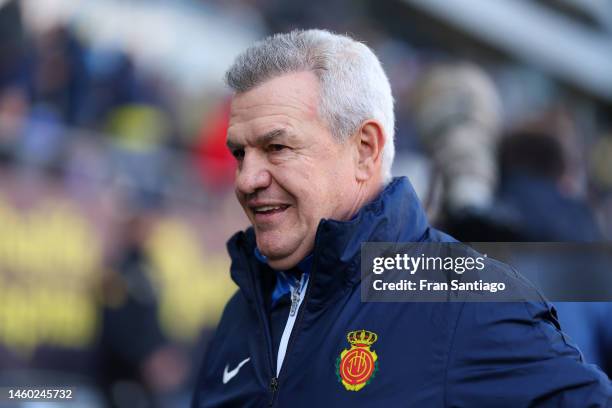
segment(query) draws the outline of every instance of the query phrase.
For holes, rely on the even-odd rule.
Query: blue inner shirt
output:
[[[274,307],[279,300],[286,295],[290,295],[292,290],[300,285],[300,279],[293,274],[286,271],[282,271],[274,270],[276,274],[276,283],[271,295],[271,306]],[[312,254],[311,253],[296,265],[297,269],[308,277],[312,267]],[[260,263],[268,264],[267,257],[260,252],[256,246],[254,253],[255,256]]]

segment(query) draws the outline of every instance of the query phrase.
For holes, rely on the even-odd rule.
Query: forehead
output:
[[[310,72],[300,72],[287,74],[271,79],[248,91],[237,95],[232,100],[228,133],[228,137],[256,133],[265,133],[276,127],[290,128],[303,125],[309,122],[320,122],[318,112],[320,85],[316,76]]]

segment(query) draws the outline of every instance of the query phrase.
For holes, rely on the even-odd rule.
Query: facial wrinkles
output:
[[[308,96],[303,97],[305,92],[295,89],[295,92],[288,94],[280,94],[277,92],[259,92],[257,88],[246,93],[236,96],[232,106],[232,113],[230,119],[230,127],[235,120],[239,122],[245,122],[260,117],[272,117],[283,115],[299,120],[318,120],[318,113],[316,103],[318,100],[318,91],[312,90],[313,94],[310,98]],[[268,98],[273,100],[267,103],[261,103]],[[280,101],[274,101],[274,99],[280,99]]]
[[[230,130],[231,135],[230,139],[234,142],[245,147],[245,154],[258,154],[265,155],[262,151],[265,146],[261,145],[260,136],[273,129],[283,129],[289,134],[286,136],[282,136],[272,142],[287,145],[289,148],[287,152],[281,155],[276,156],[270,159],[272,165],[281,166],[285,163],[291,164],[290,161],[299,158],[301,164],[309,167],[316,171],[319,168],[317,162],[320,157],[331,155],[334,150],[330,144],[324,144],[318,143],[308,138],[302,138],[296,135],[303,133],[310,134],[317,132],[326,131],[315,126],[296,123],[287,116],[279,114],[275,116],[284,120],[270,120],[270,117],[259,117],[246,123],[234,124]],[[239,135],[237,138],[232,135]]]
[[[261,148],[262,141],[262,136],[273,130],[284,130],[290,134],[297,132],[294,119],[284,114],[265,115],[255,117],[246,121],[235,122],[228,127],[228,140],[241,145],[257,148]],[[290,141],[296,142],[289,137],[279,137],[278,140],[283,144]]]
[[[360,209],[363,205],[367,204],[365,201],[367,194],[367,187],[362,183],[358,185],[356,190],[353,195],[353,201],[349,209],[348,213],[345,217],[349,219],[355,215]]]
[[[306,101],[299,97],[300,92],[295,92],[295,94],[288,96],[283,96],[280,102],[274,102],[262,103],[261,100],[266,98],[266,95],[255,94],[241,95],[237,96],[232,107],[232,115],[230,118],[230,124],[235,115],[242,120],[249,120],[261,116],[272,116],[280,111],[290,116],[301,117],[305,120],[317,119],[316,98],[311,101]],[[279,95],[275,98],[281,98]],[[274,98],[275,94],[270,97]]]
[[[313,119],[312,114],[317,112],[313,108],[307,104],[297,100],[293,101],[278,103],[269,103],[263,104],[256,101],[251,102],[249,101],[238,104],[238,101],[234,107],[233,107],[230,119],[230,124],[234,117],[238,117],[241,120],[247,121],[260,116],[272,116],[277,115],[279,111],[283,112],[279,114],[286,114],[292,116],[302,116],[306,119]]]

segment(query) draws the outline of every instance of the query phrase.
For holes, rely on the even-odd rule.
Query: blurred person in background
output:
[[[603,238],[592,211],[587,202],[567,193],[564,184],[570,176],[568,169],[568,154],[564,152],[564,146],[558,138],[552,135],[535,131],[524,131],[508,135],[503,139],[499,148],[499,161],[501,176],[498,199],[501,206],[505,206],[511,214],[512,222],[519,234],[521,241],[544,242],[598,242]],[[596,363],[612,377],[612,327],[608,324],[612,311],[612,303],[598,302],[555,302],[561,326],[581,348],[587,362]],[[594,258],[581,263],[576,261],[574,274],[579,274],[581,266],[595,264]]]
[[[608,237],[612,235],[612,160],[609,159],[612,157],[612,126],[608,123],[603,128],[597,141],[589,148],[588,155],[588,163],[589,171],[594,189],[597,193],[596,198],[598,220],[603,226],[604,235]],[[612,115],[609,115],[609,121],[612,121]]]
[[[105,274],[103,288],[104,307],[103,314],[103,329],[101,335],[101,377],[110,406],[116,407],[157,406],[161,407],[180,403],[181,385],[185,382],[189,367],[183,350],[170,342],[163,333],[158,321],[158,295],[150,279],[151,273],[147,270],[155,267],[146,250],[146,242],[156,218],[155,214],[159,209],[146,208],[127,209],[118,235],[122,240],[116,248],[112,268]]]
[[[435,63],[424,71],[418,80],[411,99],[414,120],[421,142],[432,161],[433,184],[425,203],[438,219],[439,223],[452,233],[457,230],[450,223],[483,219],[491,215],[499,176],[496,162],[495,151],[501,130],[501,101],[489,77],[475,64],[464,62]],[[495,231],[489,233],[513,235],[512,231]],[[443,188],[443,200],[440,200],[439,185]],[[470,241],[469,237],[462,235],[458,239]],[[480,229],[480,238],[485,233]]]
[[[564,146],[558,138],[550,134],[537,131],[524,130],[507,135],[501,141],[498,154],[499,160],[500,180],[497,198],[515,217],[513,223],[519,226],[521,236],[523,241],[569,241],[588,242],[597,241],[603,238],[597,225],[592,211],[587,202],[572,195],[564,189],[564,182],[569,175],[567,155],[564,151]]]
[[[26,58],[25,83],[30,98],[33,104],[46,106],[57,114],[62,122],[71,125],[78,125],[88,85],[87,71],[85,65],[85,54],[83,46],[66,26],[55,26],[33,38],[33,46],[32,51]]]
[[[430,227],[418,199],[406,177],[391,179],[390,170],[393,157],[394,112],[390,84],[377,58],[368,47],[350,38],[321,30],[298,30],[265,38],[239,55],[225,77],[233,92],[227,143],[237,161],[236,195],[253,226],[234,235],[227,244],[232,259],[231,276],[240,288],[227,305],[203,363],[193,402],[193,407],[252,406],[413,406],[464,405],[523,406],[538,404],[607,406],[612,398],[611,382],[596,368],[582,363],[578,349],[566,343],[550,305],[544,302],[492,303],[361,303],[360,250],[362,242],[453,242],[450,237]],[[373,346],[378,360],[361,359],[365,364],[347,362],[346,340],[366,355]],[[486,176],[479,180],[462,179],[462,188],[482,192],[492,184]],[[476,163],[475,171],[494,168],[494,162]],[[456,199],[463,200],[467,193],[456,189]],[[447,101],[461,107],[462,99]]]
[[[541,129],[552,128],[550,116],[546,125],[532,124],[503,136],[500,124],[501,106],[495,86],[486,73],[474,65],[448,63],[434,66],[424,73],[414,97],[415,116],[422,140],[432,159],[436,174],[442,181],[442,191],[439,198],[438,223],[441,229],[466,242],[597,242],[603,238],[592,211],[587,202],[571,192],[578,182],[571,171],[570,156],[560,138]],[[607,322],[612,314],[612,304],[604,302],[555,302],[562,328],[582,350],[587,362],[596,364],[611,375],[612,330]],[[538,268],[549,271],[548,276],[553,276],[554,268],[561,269],[554,261],[542,255]],[[595,259],[574,263],[574,275],[579,274],[584,265],[595,265]],[[556,273],[553,279],[562,279],[562,273]]]
[[[63,383],[75,388],[76,404],[91,407],[179,406],[190,372],[186,354],[192,351],[177,346],[160,328],[158,296],[151,283],[149,253],[144,248],[151,222],[151,209],[159,207],[164,188],[171,175],[167,169],[166,146],[171,143],[173,124],[151,75],[146,76],[134,68],[130,57],[120,50],[106,52],[90,49],[80,41],[68,25],[56,24],[39,32],[25,34],[16,1],[0,7],[3,34],[0,38],[0,154],[0,215],[3,233],[0,237],[0,385],[27,387]],[[119,185],[115,189],[128,192],[133,206],[117,229],[104,206],[117,199],[109,185],[109,181]],[[114,234],[115,258],[102,260],[101,242],[107,230]]]

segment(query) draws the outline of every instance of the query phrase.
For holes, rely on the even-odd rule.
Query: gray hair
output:
[[[270,79],[288,73],[304,71],[311,71],[317,76],[321,84],[321,99],[319,109],[319,115],[329,127],[332,134],[340,142],[347,140],[361,125],[367,119],[377,119],[382,125],[386,139],[382,159],[382,170],[383,180],[386,184],[391,178],[391,167],[394,156],[394,122],[393,99],[389,82],[380,62],[373,52],[364,44],[346,36],[335,34],[325,30],[312,29],[310,30],[295,30],[288,33],[276,34],[256,43],[238,56],[234,63],[226,74],[226,83],[237,93],[243,93]]]

